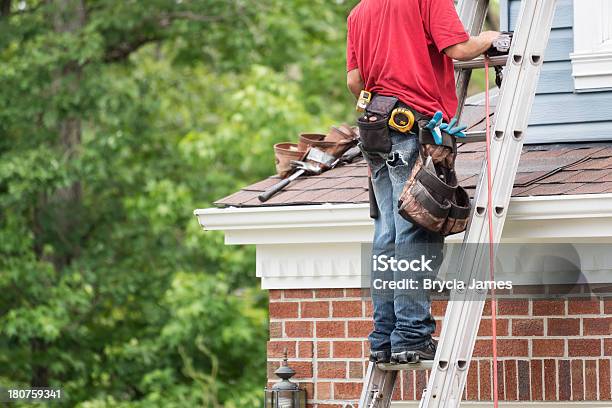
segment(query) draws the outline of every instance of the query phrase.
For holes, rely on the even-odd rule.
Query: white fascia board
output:
[[[368,218],[362,216],[367,212],[368,204],[325,204],[321,205],[282,206],[262,207],[239,207],[199,209],[193,213],[198,217],[201,226],[208,230],[232,230],[248,228],[262,229],[312,227],[321,227],[346,225],[355,226],[356,224],[369,225]]]
[[[366,242],[371,238],[373,225],[372,221],[369,217],[368,205],[359,204],[317,205],[240,208],[207,209],[194,211],[201,226],[206,230],[221,230],[225,232],[225,244],[275,244],[308,243],[355,242]]]
[[[327,204],[319,205],[266,207],[198,209],[195,213],[201,226],[206,230],[225,230],[226,244],[288,244],[292,243],[369,242],[372,236],[373,223],[369,216],[369,204]],[[504,231],[504,240],[584,238],[612,237],[612,194],[588,194],[513,198],[510,204],[508,217]],[[460,236],[450,239],[457,241]]]
[[[518,220],[547,220],[570,219],[599,218],[608,218],[612,217],[612,193],[602,194],[566,195],[548,196],[522,197],[516,197],[511,199],[509,211],[509,218],[511,221]]]

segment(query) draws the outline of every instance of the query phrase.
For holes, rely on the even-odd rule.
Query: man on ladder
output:
[[[452,0],[362,0],[352,11],[348,18],[347,53],[347,85],[366,113],[360,120],[361,147],[371,172],[371,198],[375,220],[375,232],[373,242],[373,258],[414,260],[423,256],[441,262],[442,254],[443,234],[405,220],[398,210],[398,200],[419,156],[419,135],[426,128],[431,130],[437,144],[442,144],[447,139],[462,135],[463,128],[441,123],[442,119],[450,122],[457,109],[453,60],[470,60],[488,51],[499,32],[488,31],[470,38],[459,19]],[[412,277],[404,272],[388,270],[382,274],[373,270],[372,279],[381,278],[371,290],[374,309],[374,328],[369,337],[371,349],[370,360],[379,363],[404,363],[435,359],[436,343],[431,339],[436,325],[430,313],[430,301],[425,289],[390,289],[388,283]],[[415,272],[415,277],[423,279],[424,274]],[[433,129],[443,129],[442,133]]]

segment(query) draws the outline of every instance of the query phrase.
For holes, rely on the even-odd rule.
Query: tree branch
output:
[[[114,47],[107,50],[104,57],[104,61],[108,63],[117,62],[124,60],[133,52],[137,50],[145,44],[161,40],[161,36],[144,36],[128,41],[121,42],[118,44],[114,45]]]
[[[214,22],[221,21],[227,17],[222,15],[214,16],[203,15],[195,13],[188,11],[184,11],[180,12],[175,12],[164,15],[169,19],[172,20],[180,19],[201,22]]]
[[[151,25],[162,30],[171,24],[171,19],[163,15],[156,18],[155,20],[149,19],[144,20],[140,25],[126,33],[123,40],[109,46],[106,50],[103,60],[108,63],[117,62],[125,60],[130,54],[146,44],[158,41],[160,41],[163,37],[161,32],[145,34],[143,33],[139,33],[139,31],[148,31],[143,28]]]
[[[126,40],[113,45],[105,51],[104,61],[108,63],[123,61],[131,54],[146,44],[162,40],[163,36],[162,32],[155,34],[135,36],[134,34],[138,32],[137,28],[126,36]],[[173,21],[178,20],[184,20],[209,23],[221,21],[225,19],[229,19],[230,15],[222,15],[212,16],[199,14],[189,11],[180,11],[178,12],[165,13],[159,16],[157,20],[154,24],[161,30],[170,26]]]

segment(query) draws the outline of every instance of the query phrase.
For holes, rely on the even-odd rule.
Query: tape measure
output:
[[[415,120],[414,114],[408,109],[404,108],[397,108],[392,111],[388,124],[390,127],[402,133],[409,132],[413,127]]]

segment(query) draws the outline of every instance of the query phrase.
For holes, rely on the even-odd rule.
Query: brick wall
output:
[[[612,299],[601,300],[574,299],[570,300],[501,300],[498,305],[499,398],[505,400],[558,401],[611,400],[612,312]],[[268,344],[268,379],[275,379],[273,372],[279,365],[286,347],[290,364],[297,372],[294,378],[307,389],[310,407],[327,408],[342,408],[341,402],[359,399],[369,348],[366,338],[371,328],[372,309],[369,300],[363,298],[361,289],[324,289],[306,290],[270,290],[270,340]],[[486,304],[464,397],[469,400],[492,400],[492,387],[490,305]],[[418,400],[427,382],[427,371],[402,372],[395,393],[395,400]],[[446,306],[445,302],[435,300],[431,310],[438,322],[438,335]]]

